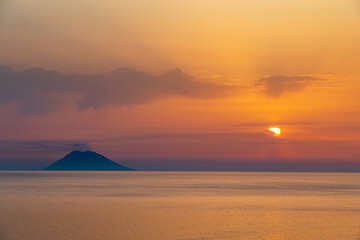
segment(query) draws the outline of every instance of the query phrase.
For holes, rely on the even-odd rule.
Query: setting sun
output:
[[[281,132],[281,129],[277,127],[270,127],[269,130],[270,131],[274,133],[274,136],[280,136]]]

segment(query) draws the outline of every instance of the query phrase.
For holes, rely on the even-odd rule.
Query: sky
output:
[[[147,170],[200,170],[205,169],[220,170],[254,168],[260,163],[268,167],[272,164],[309,168],[321,165],[341,170],[345,166],[360,166],[360,2],[356,0],[254,0],[250,1],[228,0],[156,0],[150,1],[96,0],[0,0],[0,169],[39,169],[73,150],[93,150],[130,167]],[[282,132],[279,137],[271,133],[268,127],[280,127]]]

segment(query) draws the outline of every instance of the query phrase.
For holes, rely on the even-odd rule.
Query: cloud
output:
[[[115,138],[111,138],[111,141],[119,141],[123,140],[127,141],[132,140],[174,140],[181,139],[198,140],[205,139],[209,142],[212,138],[214,141],[218,141],[218,139],[225,139],[229,142],[233,141],[239,144],[255,144],[259,145],[266,144],[274,144],[278,143],[278,140],[273,138],[268,135],[261,133],[250,133],[240,132],[236,133],[222,132],[203,132],[199,133],[195,132],[193,133],[189,133],[183,132],[185,133],[162,133],[145,135],[127,136]]]
[[[227,126],[240,127],[261,127],[278,126],[290,126],[290,125],[294,126],[298,126],[311,125],[315,123],[312,121],[272,121],[270,122],[263,122],[245,123],[239,123],[227,124]]]
[[[299,75],[297,76],[271,76],[259,79],[255,82],[255,86],[263,88],[267,96],[272,97],[279,97],[286,93],[293,92],[297,92],[302,90],[314,82],[323,81],[324,79],[310,75]]]
[[[90,142],[81,140],[77,141],[65,140],[0,140],[0,153],[5,154],[11,153],[10,154],[22,152],[22,153],[51,152],[59,152],[77,150],[84,151],[92,149]]]
[[[68,74],[36,68],[20,71],[15,71],[9,67],[0,67],[0,104],[15,103],[20,114],[45,114],[56,110],[67,98],[67,94],[74,94],[80,98],[76,103],[77,110],[93,109],[97,110],[112,105],[122,106],[146,104],[156,100],[175,96],[179,96],[191,98],[204,99],[223,97],[234,87],[210,82],[200,81],[188,75],[177,69],[157,76],[127,68],[122,68],[115,71],[99,74],[82,75],[72,74]]]

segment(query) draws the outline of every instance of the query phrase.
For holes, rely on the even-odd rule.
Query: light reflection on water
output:
[[[61,240],[66,239],[91,240],[146,239],[153,240],[237,239],[360,239],[360,173],[271,173],[167,172],[0,172],[0,240],[37,240],[42,239]]]

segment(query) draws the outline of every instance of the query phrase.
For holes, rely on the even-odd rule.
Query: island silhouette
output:
[[[46,171],[133,171],[135,170],[121,165],[109,159],[102,155],[92,151],[73,151],[65,156],[42,170]]]

